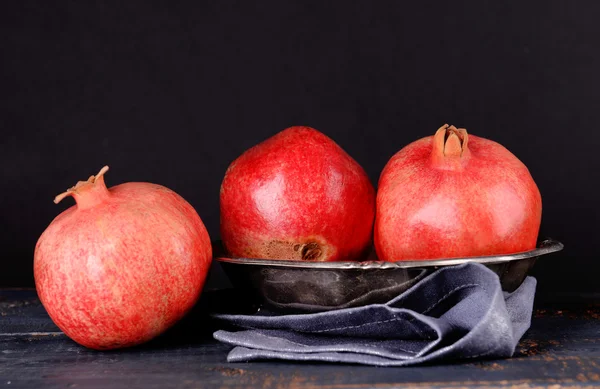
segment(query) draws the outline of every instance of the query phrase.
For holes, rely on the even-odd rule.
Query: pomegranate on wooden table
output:
[[[319,261],[358,260],[362,258],[372,244],[372,231],[375,209],[375,194],[373,186],[361,166],[331,139],[315,129],[307,127],[290,127],[246,151],[230,165],[222,183],[220,195],[221,223],[221,236],[225,247],[230,255],[239,257],[273,259]]]
[[[541,220],[542,206],[540,193],[526,166],[503,146],[493,141],[468,134],[467,130],[445,125],[432,136],[418,140],[406,146],[393,156],[382,171],[378,187],[374,236],[375,247],[379,258],[386,261],[437,259],[442,258],[480,256],[521,252],[535,248]]]
[[[34,273],[37,291],[41,301],[56,325],[75,341],[85,346],[96,349],[109,349],[132,346],[148,341],[168,329],[191,309],[200,295],[212,258],[210,238],[204,225],[193,207],[176,193],[160,185],[138,182],[121,184],[108,189],[104,182],[104,173],[109,169],[105,166],[97,175],[79,183],[54,199],[57,203],[67,196],[73,196],[77,204],[56,217],[40,237],[35,248]]]

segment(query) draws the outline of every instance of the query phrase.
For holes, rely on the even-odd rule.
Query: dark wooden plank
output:
[[[228,364],[225,360],[229,347],[216,342],[209,337],[214,326],[198,311],[193,313],[176,328],[155,341],[137,348],[111,352],[97,352],[80,347],[65,336],[52,324],[32,291],[0,291],[0,386],[34,388],[42,387],[142,388],[241,388],[245,387],[264,388],[387,388],[403,384],[415,387],[451,388],[466,387],[473,388],[496,387],[526,388],[547,387],[600,387],[600,307],[592,305],[567,306],[563,309],[537,309],[533,325],[520,346],[513,359],[406,368],[380,368],[345,365],[271,362]]]

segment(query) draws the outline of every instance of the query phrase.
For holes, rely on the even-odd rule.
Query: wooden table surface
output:
[[[175,328],[158,339],[138,348],[108,352],[100,352],[86,349],[71,341],[51,322],[33,290],[0,290],[0,387],[19,388],[246,388],[390,388],[399,386],[445,388],[478,388],[499,387],[522,388],[569,388],[600,387],[600,304],[565,304],[535,311],[532,327],[521,342],[514,358],[504,360],[486,361],[420,367],[386,368],[331,364],[264,362],[228,364],[225,359],[230,347],[212,340],[213,324],[204,317],[202,305]]]

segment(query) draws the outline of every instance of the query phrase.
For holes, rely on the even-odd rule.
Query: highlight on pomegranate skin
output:
[[[98,174],[82,181],[55,199],[56,203],[71,195],[77,203],[57,216],[42,234],[37,243],[34,256],[34,274],[37,291],[42,303],[57,326],[75,341],[86,347],[102,350],[133,346],[148,341],[168,329],[190,310],[200,295],[213,256],[208,232],[194,208],[176,193],[162,186],[143,182],[126,183],[107,189],[103,179],[108,167],[104,167]]]
[[[379,259],[387,261],[418,260],[508,254],[535,249],[541,220],[542,206],[540,193],[526,166],[508,150],[496,142],[468,134],[466,130],[444,124],[434,135],[416,141],[406,146],[393,156],[382,171],[379,182],[374,237],[375,248]]]
[[[320,132],[310,127],[290,127],[246,151],[230,165],[223,180],[220,193],[221,235],[225,247],[229,254],[236,257],[312,261],[358,260],[362,258],[372,243],[372,231],[375,209],[375,191],[363,168],[332,140]]]

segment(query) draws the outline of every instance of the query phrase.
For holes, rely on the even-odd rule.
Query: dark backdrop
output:
[[[544,204],[542,234],[565,242],[565,252],[540,260],[535,270],[542,292],[600,292],[597,241],[598,197],[594,190],[600,171],[600,143],[598,111],[600,107],[600,1],[501,2],[497,1],[448,2],[356,1],[286,2],[282,1],[155,2],[127,1],[112,4],[72,1],[3,2],[0,12],[1,52],[0,93],[1,255],[0,286],[32,286],[32,254],[37,238],[55,216],[73,203],[52,204],[53,196],[108,164],[112,168],[107,177],[108,186],[128,181],[151,181],[176,190],[197,209],[214,239],[218,237],[218,197],[220,181],[229,163],[247,148],[291,125],[310,125],[329,135],[363,165],[374,183],[387,160],[409,141],[431,134],[445,122],[466,127],[471,133],[496,140],[517,155],[529,168],[542,193]]]

